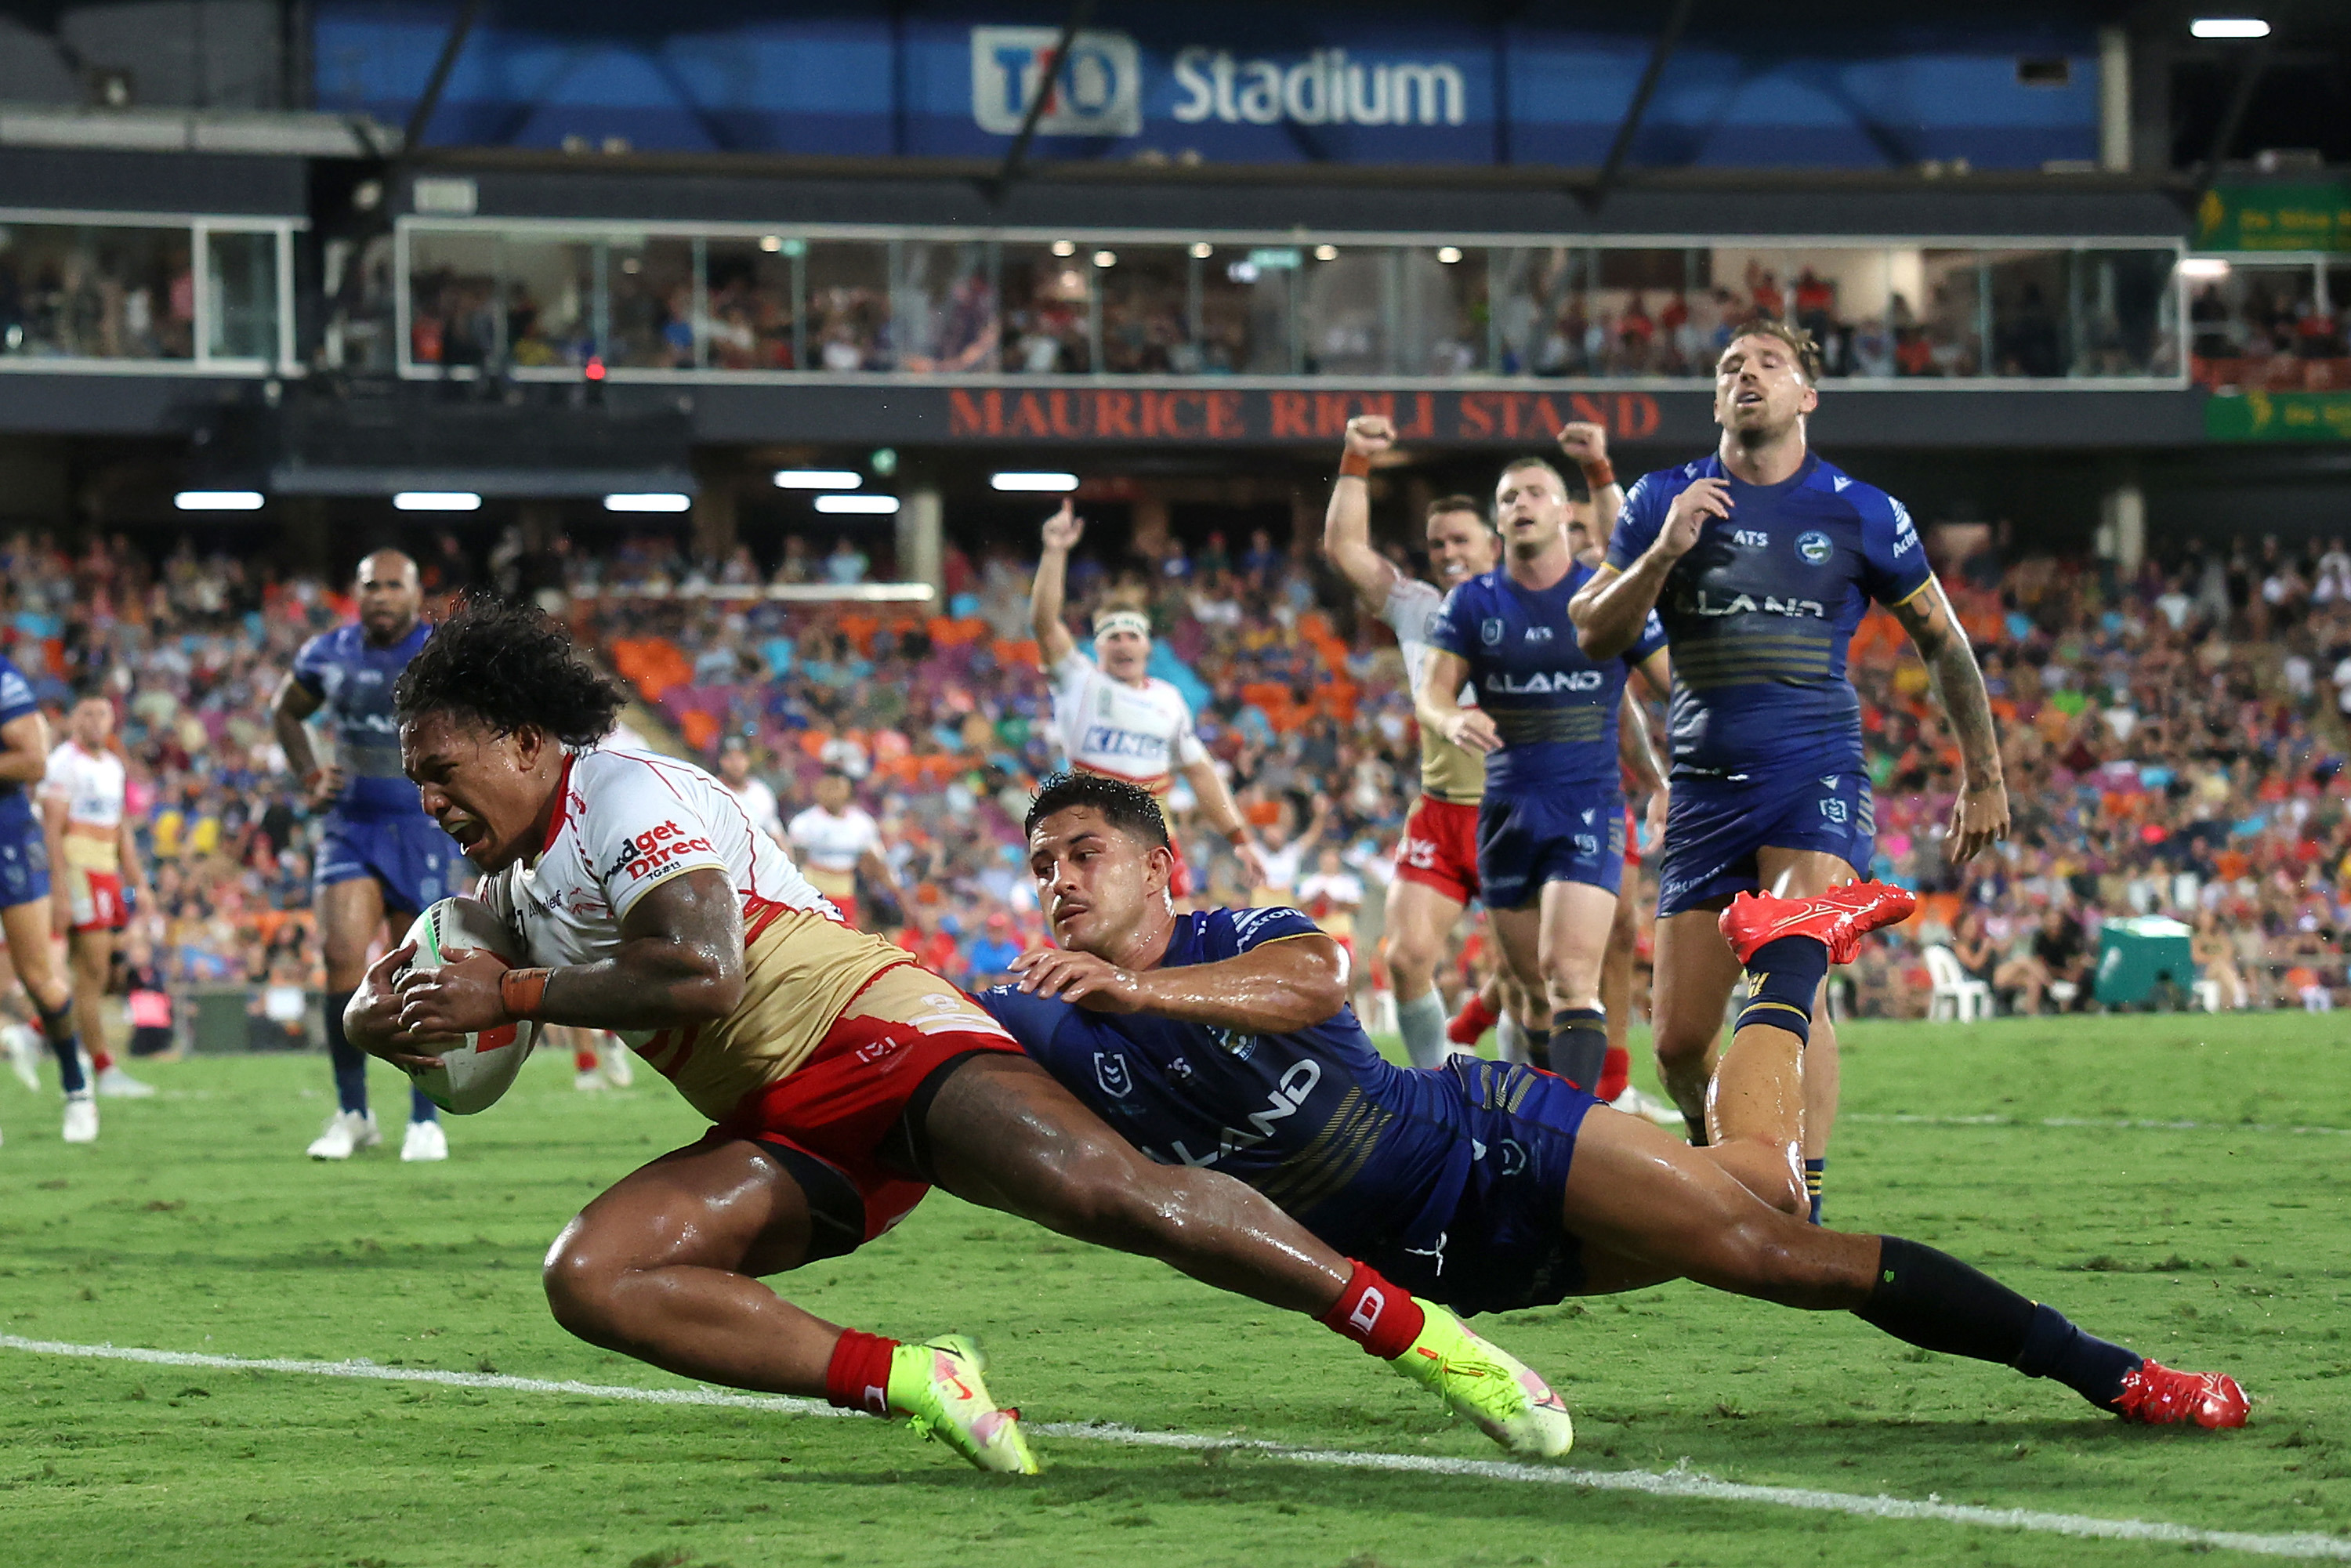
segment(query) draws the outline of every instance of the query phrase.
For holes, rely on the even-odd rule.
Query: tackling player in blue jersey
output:
[[[978,999],[1054,1078],[1155,1161],[1214,1168],[1255,1187],[1317,1236],[1414,1293],[1473,1314],[1645,1287],[1677,1278],[1810,1311],[1847,1311],[1907,1343],[2056,1379],[2126,1420],[2241,1427],[2246,1398],[2225,1375],[2176,1372],[2101,1340],[1938,1249],[1896,1238],[1834,1233],[1776,1209],[1740,1185],[1721,1148],[1692,1149],[1638,1118],[1613,1112],[1552,1074],[1459,1055],[1439,1069],[1399,1069],[1380,1058],[1346,1004],[1350,977],[1342,949],[1294,909],[1175,911],[1166,888],[1174,862],[1157,802],[1133,785],[1070,773],[1047,781],[1027,813],[1029,862],[1058,949],[1023,956],[1019,984],[986,990]],[[1852,956],[1865,933],[1907,916],[1915,901],[1900,889],[1861,883],[1813,902],[1749,895],[1721,918],[1722,936],[1755,967],[1818,977]],[[1802,1008],[1742,1026],[1742,1044],[1776,1033],[1801,1041]]]
[[[340,1160],[381,1140],[367,1098],[364,1054],[345,1039],[342,1012],[365,974],[370,946],[391,916],[395,932],[417,913],[455,892],[463,863],[447,837],[420,808],[417,788],[402,772],[392,685],[432,632],[422,618],[422,592],[416,563],[398,550],[380,550],[361,561],[356,581],[360,620],[313,638],[303,646],[274,701],[273,724],[290,767],[316,805],[328,808],[314,874],[314,901],[323,938],[327,973],[326,1023],[339,1108],[307,1152],[312,1158]],[[400,1157],[409,1161],[445,1159],[448,1149],[433,1103],[412,1085],[411,1114]],[[332,764],[318,763],[305,721],[322,713],[336,743]]]
[[[48,725],[21,669],[0,656],[0,921],[10,962],[36,1008],[43,1033],[58,1063],[66,1101],[62,1136],[68,1143],[94,1143],[99,1132],[98,1113],[74,1023],[71,987],[58,967],[51,935],[65,932],[52,896],[50,859],[43,825],[30,796],[47,775],[51,749]]]
[[[1608,1040],[1599,986],[1624,871],[1625,815],[1620,760],[1646,792],[1662,791],[1666,784],[1639,713],[1621,701],[1627,672],[1635,667],[1660,694],[1669,686],[1665,632],[1653,620],[1633,644],[1600,660],[1584,656],[1567,614],[1571,598],[1593,572],[1571,551],[1571,505],[1562,476],[1545,460],[1526,457],[1507,466],[1497,486],[1496,517],[1504,542],[1504,565],[1458,584],[1427,630],[1430,654],[1415,696],[1421,721],[1455,744],[1486,756],[1486,782],[1478,823],[1479,877],[1503,957],[1530,994],[1548,997],[1547,1016],[1526,1021],[1534,1039],[1548,1030],[1548,1058],[1555,1072],[1587,1091],[1598,1088]],[[1466,680],[1477,694],[1474,708],[1458,701]]]
[[[1716,929],[1716,915],[1737,893],[1760,889],[1801,899],[1856,878],[1872,858],[1875,820],[1861,745],[1858,697],[1844,673],[1848,641],[1872,602],[1887,605],[1917,644],[1961,747],[1965,776],[1944,848],[1959,863],[2007,834],[2009,817],[2000,752],[1980,671],[1902,504],[1820,459],[1807,448],[1806,418],[1818,405],[1819,353],[1805,333],[1766,319],[1736,336],[1718,361],[1714,413],[1723,434],[1714,455],[1645,476],[1629,492],[1603,570],[1579,590],[1571,607],[1583,651],[1603,659],[1634,646],[1656,614],[1671,643],[1676,681],[1669,714],[1672,796],[1660,861],[1654,1019],[1660,1074],[1700,1140],[1761,1140],[1786,1152],[1745,1176],[1759,1191],[1783,1183],[1791,1206],[1818,1214],[1818,1182],[1838,1093],[1834,1036],[1823,1016],[1801,1060],[1802,1103],[1771,1092],[1785,1064],[1714,1054],[1726,1003],[1741,966]],[[1750,1013],[1786,1003],[1754,984]]]

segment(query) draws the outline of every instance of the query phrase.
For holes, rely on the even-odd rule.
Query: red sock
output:
[[[583,1048],[575,1051],[575,1070],[580,1072],[595,1071],[600,1067],[600,1061],[597,1051],[591,1048]]]
[[[90,1052],[91,1063],[95,1072],[103,1073],[110,1070],[114,1065],[115,1060],[108,1051],[102,1048],[93,1048]]]
[[[1481,994],[1473,992],[1469,999],[1447,1024],[1447,1037],[1452,1043],[1472,1048],[1498,1020],[1498,1015],[1487,1006]]]
[[[826,1372],[826,1396],[832,1406],[884,1416],[889,1416],[888,1387],[892,1355],[899,1342],[852,1329],[845,1329],[834,1347]]]
[[[1607,1049],[1595,1096],[1604,1103],[1610,1103],[1624,1093],[1628,1085],[1630,1062],[1629,1051],[1624,1047],[1613,1046]]]
[[[1425,1311],[1410,1293],[1389,1281],[1365,1263],[1353,1260],[1352,1276],[1334,1304],[1317,1319],[1322,1324],[1362,1346],[1367,1353],[1382,1360],[1393,1360],[1405,1353],[1425,1326]]]

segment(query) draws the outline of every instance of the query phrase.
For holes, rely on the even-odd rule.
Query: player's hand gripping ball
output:
[[[540,1024],[524,1019],[466,1034],[451,1043],[426,1047],[441,1060],[438,1068],[405,1068],[416,1087],[443,1110],[458,1114],[473,1114],[496,1103],[509,1088],[538,1040]],[[513,934],[498,922],[486,904],[473,898],[455,897],[440,900],[418,916],[403,941],[414,946],[414,955],[403,973],[436,969],[455,956],[475,949],[493,956],[503,967],[512,967],[525,956]]]

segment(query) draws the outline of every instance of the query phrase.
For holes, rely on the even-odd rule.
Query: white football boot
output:
[[[0,1026],[0,1042],[4,1042],[14,1071],[28,1091],[38,1092],[40,1087],[38,1063],[43,1051],[43,1043],[37,1031],[22,1022]]]
[[[91,1144],[97,1141],[99,1134],[99,1112],[93,1098],[86,1092],[70,1095],[66,1100],[61,1139],[68,1144]]]
[[[1644,1118],[1657,1125],[1679,1131],[1685,1129],[1685,1119],[1675,1105],[1646,1093],[1635,1086],[1628,1085],[1616,1099],[1608,1103],[1612,1109]]]
[[[583,1092],[601,1092],[608,1086],[604,1074],[598,1070],[592,1068],[577,1071],[575,1075],[575,1090]]]
[[[382,1140],[372,1113],[338,1112],[329,1118],[319,1137],[308,1145],[306,1153],[311,1159],[339,1161],[350,1158],[356,1150],[377,1146]]]
[[[95,1091],[99,1096],[118,1098],[144,1098],[152,1096],[158,1092],[152,1085],[131,1076],[120,1064],[110,1065],[96,1076]]]
[[[600,1051],[601,1071],[606,1082],[614,1088],[624,1089],[631,1087],[634,1080],[629,1049],[616,1038],[608,1036],[607,1045]]]
[[[444,1133],[437,1121],[414,1121],[408,1124],[400,1155],[402,1162],[425,1162],[443,1161],[448,1159],[448,1147]]]

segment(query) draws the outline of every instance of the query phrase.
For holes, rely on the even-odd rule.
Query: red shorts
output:
[[[1628,802],[1625,810],[1625,862],[1627,866],[1637,866],[1642,863],[1637,828],[1637,822],[1634,810]]]
[[[70,906],[70,932],[77,934],[125,929],[128,918],[120,873],[68,866],[66,872]]]
[[[1477,854],[1478,806],[1444,801],[1425,794],[1416,799],[1406,818],[1395,859],[1395,878],[1431,886],[1457,903],[1468,904],[1479,894]]]
[[[1179,841],[1172,832],[1169,836],[1169,847],[1173,859],[1168,891],[1171,897],[1181,898],[1188,896],[1192,890],[1187,863],[1181,849]]]
[[[955,986],[909,963],[883,971],[845,1008],[809,1060],[787,1077],[752,1095],[702,1141],[707,1145],[742,1138],[758,1144],[801,1184],[811,1209],[810,1260],[843,1254],[889,1230],[918,1204],[930,1185],[884,1155],[885,1146],[906,1147],[896,1135],[910,1113],[926,1112],[935,1075],[950,1062],[975,1052],[1021,1052],[1016,1040]],[[905,1006],[911,979],[920,1000]]]

